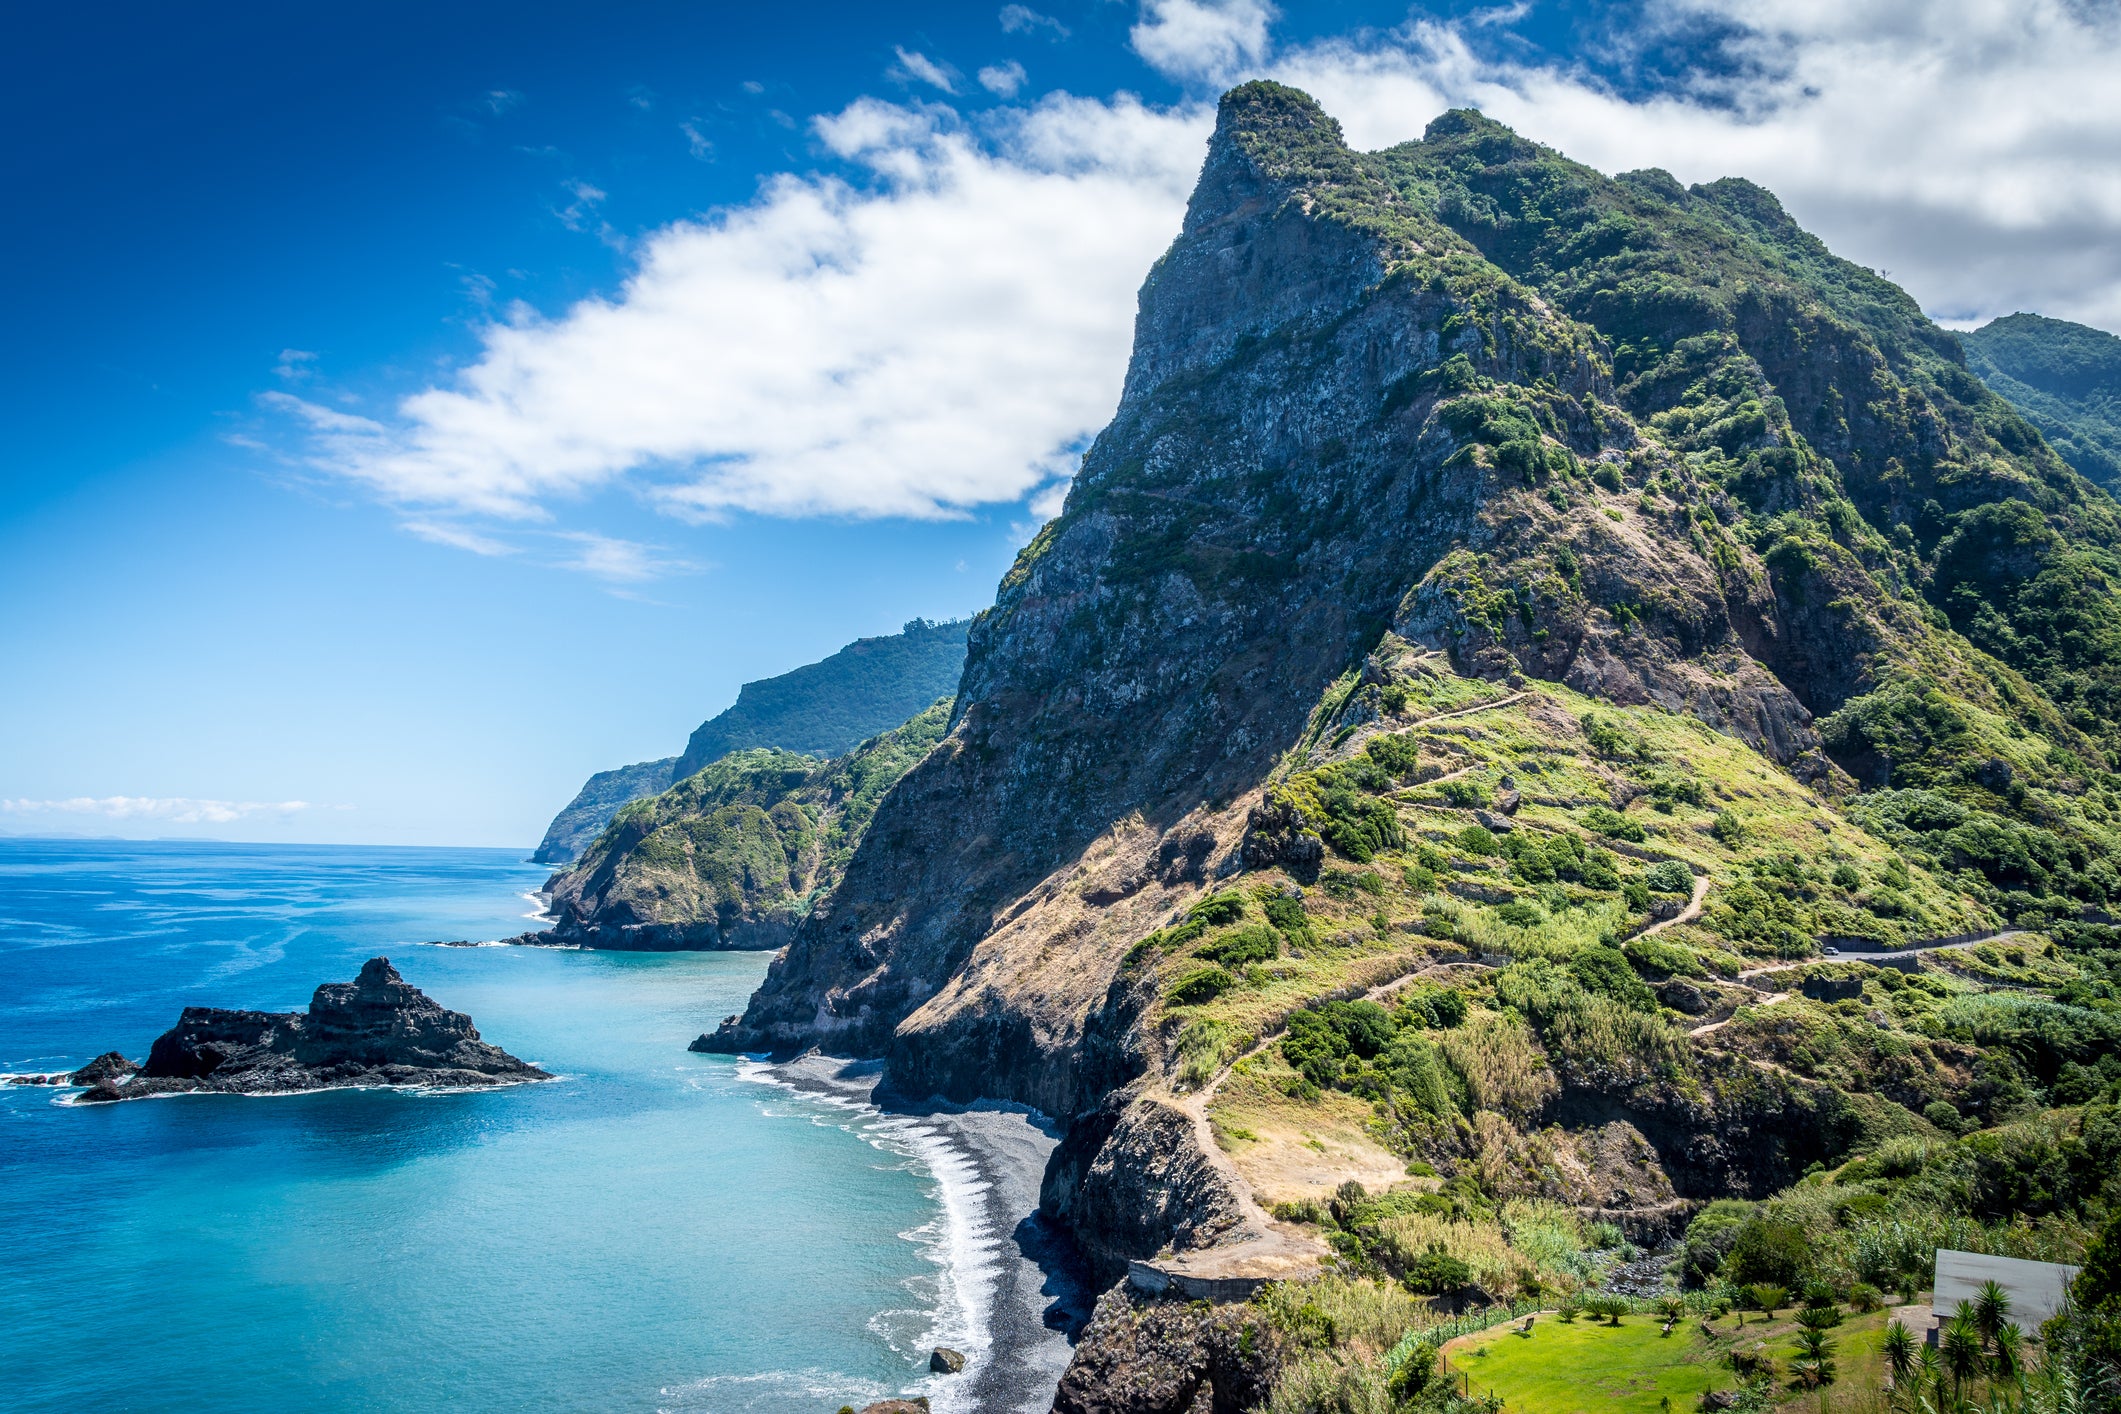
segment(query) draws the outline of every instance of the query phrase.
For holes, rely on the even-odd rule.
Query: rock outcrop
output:
[[[351,1087],[475,1088],[548,1080],[553,1076],[482,1040],[468,1015],[445,1009],[403,979],[386,957],[366,962],[354,982],[319,985],[306,1013],[276,1013],[187,1006],[177,1025],[158,1038],[136,1074],[118,1053],[108,1053],[76,1074],[91,1087],[75,1102],[96,1103],[181,1093],[268,1094]]]

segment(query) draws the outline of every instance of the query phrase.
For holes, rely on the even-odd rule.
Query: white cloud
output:
[[[525,96],[519,91],[503,89],[488,91],[480,101],[480,105],[496,116],[502,115],[522,105],[525,101]]]
[[[1075,452],[1112,414],[1128,356],[1135,289],[1176,230],[1210,120],[1204,110],[1157,111],[1125,96],[1107,103],[1054,95],[1030,108],[1005,110],[977,134],[947,108],[864,101],[815,125],[822,143],[876,176],[867,189],[830,177],[780,177],[753,203],[648,235],[624,288],[547,320],[524,311],[482,330],[483,354],[449,383],[406,398],[385,426],[277,392],[268,401],[307,423],[317,464],[365,483],[423,523],[443,514],[543,519],[550,503],[626,478],[667,511],[692,518],[732,513],[936,516],[1020,497],[1073,471]]]
[[[1013,97],[1023,85],[1028,73],[1020,62],[1010,61],[1002,65],[982,67],[977,74],[979,83],[989,91],[1005,98]]]
[[[1135,52],[1155,69],[1174,79],[1222,84],[1263,60],[1269,46],[1269,25],[1278,12],[1263,0],[1143,0],[1140,21],[1131,29],[1130,40]]]
[[[623,287],[549,316],[518,307],[482,329],[478,358],[380,418],[358,417],[279,391],[265,400],[299,422],[316,464],[367,484],[423,533],[492,536],[466,519],[543,520],[566,500],[618,482],[671,514],[937,516],[1041,494],[1040,517],[1073,469],[1074,455],[1111,414],[1128,355],[1135,290],[1177,227],[1211,117],[1202,104],[1155,110],[1123,95],[1104,102],[1059,94],[969,120],[941,102],[863,100],[811,124],[822,146],[864,176],[781,175],[751,202],[642,236]],[[1954,319],[2029,309],[2121,328],[2121,20],[2067,0],[1944,0],[1924,7],[1871,0],[1655,0],[1660,25],[1727,19],[1757,27],[1736,42],[1737,74],[1631,101],[1579,68],[1536,64],[1490,46],[1506,12],[1272,51],[1269,8],[1254,0],[1147,0],[1132,39],[1145,58],[1180,78],[1269,74],[1313,91],[1363,148],[1408,140],[1444,107],[1470,104],[1606,172],[1663,165],[1688,182],[1741,174],[1776,190],[1799,219],[1848,257],[1889,270],[1933,312]],[[580,569],[659,563],[576,546],[566,562]]]
[[[701,130],[697,119],[680,123],[679,128],[687,140],[689,153],[695,160],[712,161],[714,156],[714,144]]]
[[[892,73],[903,81],[912,80],[928,84],[946,93],[956,94],[955,72],[919,53],[898,46],[895,50],[898,62]]]
[[[1070,29],[1058,19],[1021,4],[1013,3],[1003,6],[998,15],[1000,26],[1005,33],[1030,35],[1053,41],[1065,40],[1071,33]]]
[[[81,797],[58,800],[0,799],[0,812],[11,814],[57,814],[94,816],[114,820],[151,820],[176,824],[229,823],[251,816],[274,814],[283,816],[313,808],[306,801],[244,802],[205,799],[110,796],[101,798]]]
[[[1643,101],[1629,101],[1577,70],[1484,60],[1457,30],[1420,23],[1381,43],[1323,43],[1279,56],[1271,72],[1316,94],[1360,147],[1408,140],[1442,107],[1470,105],[1605,172],[1662,165],[1687,183],[1741,175],[1775,191],[1798,220],[1847,258],[1887,270],[1936,315],[1980,319],[2022,308],[2121,328],[2121,159],[2121,13],[2068,0],[1940,0],[1926,5],[1855,0],[1665,0],[1655,11],[1666,24],[1706,18],[1754,27],[1732,45],[1739,76],[1708,80]]]

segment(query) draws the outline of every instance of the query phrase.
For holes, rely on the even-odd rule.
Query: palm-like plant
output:
[[[1962,1395],[1966,1382],[1981,1373],[1986,1362],[1986,1344],[1975,1312],[1963,1306],[1942,1331],[1940,1346],[1943,1363],[1951,1373],[1955,1396]]]
[[[2016,1324],[2006,1321],[2000,1324],[1990,1337],[1991,1367],[1997,1378],[2018,1381],[2023,1374],[2023,1333]]]
[[[1916,1402],[1928,1407],[1930,1400],[1922,1393],[1926,1389],[1933,1392],[1939,1404],[1944,1402],[1945,1366],[1936,1346],[1925,1343],[1918,1347],[1915,1377],[1910,1386],[1911,1403]]]
[[[1984,1344],[1992,1346],[1998,1332],[2005,1323],[2011,1309],[2011,1300],[2007,1292],[1996,1281],[1984,1281],[1971,1304],[1973,1316]]]
[[[1903,1322],[1896,1319],[1888,1322],[1883,1335],[1881,1349],[1888,1366],[1896,1390],[1907,1386],[1916,1366],[1921,1345]]]
[[[1808,1388],[1817,1388],[1832,1382],[1835,1376],[1835,1366],[1832,1356],[1832,1347],[1823,1328],[1807,1326],[1798,1332],[1799,1355],[1796,1362],[1799,1376]]]

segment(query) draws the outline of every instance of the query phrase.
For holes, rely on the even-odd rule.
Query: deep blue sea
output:
[[[934,1384],[924,1374],[931,1344],[977,1345],[977,1320],[951,1264],[944,1167],[919,1123],[769,1084],[751,1063],[689,1054],[685,1043],[743,1004],[767,965],[761,953],[652,955],[419,945],[433,938],[494,938],[524,931],[544,874],[515,851],[0,840],[0,1071],[60,1070],[112,1048],[138,1059],[187,1003],[293,1011],[379,953],[444,1005],[470,1014],[485,1038],[564,1077],[556,1082],[467,1095],[355,1090],[276,1098],[201,1096],[68,1108],[43,1088],[0,1086],[0,1406],[12,1411],[430,1411],[657,1410],[812,1414]]]

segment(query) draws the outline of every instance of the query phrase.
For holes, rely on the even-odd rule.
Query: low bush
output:
[[[1204,960],[1233,968],[1252,963],[1272,960],[1280,954],[1280,936],[1273,928],[1253,923],[1201,949],[1198,955]]]
[[[1198,1005],[1212,1000],[1237,986],[1239,980],[1223,967],[1212,964],[1196,968],[1182,975],[1167,994],[1169,1000],[1176,1005]]]

